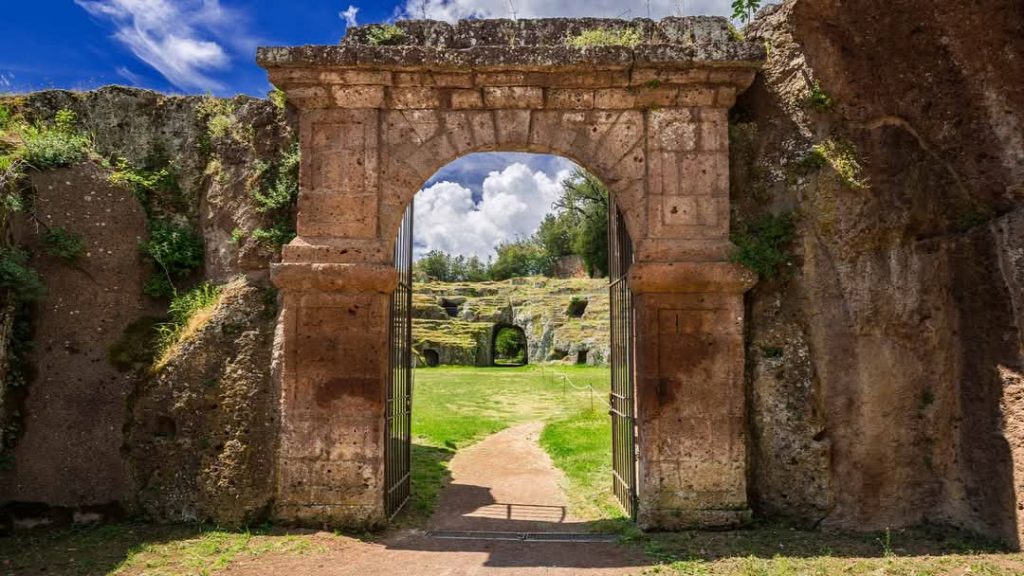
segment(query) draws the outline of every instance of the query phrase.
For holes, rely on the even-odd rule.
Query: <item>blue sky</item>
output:
[[[6,0],[0,21],[0,93],[22,92],[53,88],[84,90],[110,84],[148,88],[167,93],[264,96],[270,88],[263,70],[254,64],[255,48],[262,45],[336,44],[349,26],[423,17],[452,21],[462,18],[510,17],[513,7],[520,18],[568,16],[631,17],[703,14],[728,15],[731,0],[432,0]],[[435,248],[488,259],[497,243],[531,235],[557,196],[560,183],[575,166],[563,158],[531,154],[494,153],[465,156],[439,171],[417,196],[417,253]]]

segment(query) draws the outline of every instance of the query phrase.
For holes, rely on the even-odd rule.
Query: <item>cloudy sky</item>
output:
[[[50,88],[88,89],[108,84],[138,86],[170,93],[231,95],[238,93],[262,96],[270,89],[264,73],[253,61],[257,45],[336,44],[348,26],[422,17],[452,21],[461,18],[511,17],[513,8],[520,18],[566,16],[635,17],[701,14],[729,15],[731,0],[510,0],[106,0],[6,0],[0,20],[0,93],[29,91]],[[416,232],[422,248],[437,248],[487,258],[496,242],[530,235],[549,208],[560,181],[572,168],[564,159],[517,154],[493,154],[464,157],[435,176],[416,199],[422,207]]]

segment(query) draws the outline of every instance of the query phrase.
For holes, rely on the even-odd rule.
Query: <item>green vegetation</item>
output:
[[[590,409],[593,402],[599,402],[609,393],[610,375],[607,368],[591,367],[530,365],[512,368],[480,368],[458,367],[424,368],[416,369],[412,428],[414,437],[413,468],[413,500],[411,509],[424,518],[433,510],[440,487],[445,477],[444,466],[454,451],[513,425],[534,421],[554,422],[573,417]],[[607,481],[604,492],[594,497],[614,507]],[[594,518],[594,508],[582,507],[578,514],[585,518]],[[606,468],[592,473],[596,476],[610,477],[610,459]],[[573,442],[588,444],[590,438],[574,438]],[[587,449],[568,447],[568,452],[581,453]],[[567,385],[560,375],[566,375],[574,386]],[[605,416],[605,426],[610,428],[610,420]],[[609,451],[610,441],[603,449]]]
[[[4,558],[3,567],[5,572],[33,574],[44,573],[59,576],[74,576],[108,574],[112,576],[142,575],[151,576],[207,575],[219,572],[234,562],[254,559],[264,555],[302,555],[323,552],[332,540],[342,538],[328,533],[309,531],[299,532],[267,527],[241,531],[225,531],[206,525],[164,525],[120,524],[53,530],[25,531],[11,538],[0,539],[0,558]]]
[[[147,259],[156,266],[157,270],[145,284],[144,291],[151,296],[158,298],[168,298],[178,293],[175,282],[185,278],[203,265],[204,259],[203,243],[201,238],[189,228],[164,221],[152,221],[150,225],[149,239],[140,244],[140,249]]]
[[[761,0],[733,0],[731,5],[733,10],[732,18],[747,24],[751,21],[755,12],[760,8]]]
[[[285,92],[276,87],[273,87],[268,94],[268,100],[276,107],[281,110],[285,110],[287,103],[287,98]]]
[[[240,126],[235,122],[234,114],[235,104],[231,101],[208,96],[199,103],[196,108],[197,118],[201,125],[206,129],[200,140],[200,148],[206,155],[210,152],[213,142],[226,139],[240,140],[242,135]]]
[[[13,294],[16,300],[22,302],[29,302],[37,299],[43,295],[45,291],[42,281],[37,272],[28,265],[28,253],[13,246],[0,247],[0,290]]]
[[[0,104],[0,131],[6,130],[11,124],[15,115],[9,106]]]
[[[159,198],[175,195],[178,190],[176,180],[171,172],[165,167],[153,170],[131,167],[125,158],[120,158],[115,163],[112,171],[108,177],[110,183],[128,188],[139,201],[148,215],[152,214],[154,201]]]
[[[406,37],[406,33],[396,26],[389,24],[371,25],[366,32],[366,39],[369,44],[375,46],[385,46],[401,44]]]
[[[725,532],[683,532],[645,535],[641,541],[649,555],[664,563],[642,574],[729,576],[764,575],[768,576],[831,575],[837,574],[863,576],[873,575],[928,576],[943,574],[981,574],[991,576],[1009,576],[1024,573],[1024,554],[999,554],[1000,548],[992,543],[962,532],[932,527],[872,533],[821,532],[797,529],[779,524],[761,524],[749,529]]]
[[[795,222],[791,212],[780,215],[769,215],[743,226],[730,237],[736,247],[731,256],[732,261],[740,264],[757,273],[764,278],[774,278],[782,272],[783,268],[791,263],[789,247],[795,235]]]
[[[538,276],[540,275],[549,276],[553,274],[553,259],[540,243],[533,238],[502,243],[496,247],[496,259],[490,266],[489,275],[492,280],[505,280],[516,277]]]
[[[602,46],[615,46],[636,47],[644,41],[641,31],[636,28],[611,29],[601,27],[582,31],[566,39],[566,44],[572,47],[579,48]]]
[[[417,281],[464,282],[479,282],[488,280],[490,276],[488,266],[475,256],[467,258],[461,255],[453,256],[439,250],[430,250],[414,264],[414,271]]]
[[[863,189],[869,187],[862,173],[863,169],[856,156],[856,150],[852,143],[832,140],[827,140],[819,144],[813,146],[807,157],[801,161],[801,166],[806,170],[827,166],[831,166],[844,184],[852,189]]]
[[[810,87],[810,93],[807,100],[809,106],[821,112],[827,112],[833,109],[835,105],[834,101],[822,88],[818,80],[814,80]]]
[[[611,474],[611,430],[610,419],[606,410],[587,410],[548,422],[541,435],[540,442],[557,467],[565,473],[570,483],[569,494],[573,505],[585,517],[623,518],[623,513],[617,502],[610,496]]]
[[[77,115],[71,110],[63,109],[56,114],[53,124],[39,124],[32,126],[21,126],[20,133],[23,149],[22,154],[25,161],[33,167],[40,170],[56,168],[72,165],[87,159],[91,146],[91,139],[77,131]]]
[[[170,321],[155,326],[158,334],[157,341],[157,351],[164,359],[173,346],[196,330],[205,318],[219,300],[223,287],[208,283],[203,283],[189,291],[174,297],[171,301],[168,312]]]
[[[499,330],[495,340],[495,364],[502,364],[521,365],[526,363],[526,342],[525,337],[520,329],[512,327],[504,327]]]
[[[59,226],[47,229],[43,236],[43,240],[45,249],[48,254],[59,257],[70,262],[76,261],[85,254],[86,250],[83,242],[81,236],[62,227]]]
[[[261,227],[253,230],[250,236],[254,241],[276,247],[280,247],[290,241],[296,235],[291,218],[291,211],[297,201],[300,155],[297,142],[273,163],[258,162],[255,181],[250,184],[250,193],[259,211],[274,218],[274,224],[268,228]]]

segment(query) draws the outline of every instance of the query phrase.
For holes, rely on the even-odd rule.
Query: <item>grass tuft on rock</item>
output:
[[[158,369],[164,365],[173,353],[174,348],[182,342],[187,340],[201,329],[207,322],[211,316],[222,295],[223,287],[208,283],[203,283],[193,289],[174,297],[171,301],[168,312],[170,318],[168,322],[156,325],[157,335],[157,346],[159,359],[156,364]]]
[[[584,48],[602,46],[611,46],[636,47],[644,41],[641,31],[635,28],[611,29],[604,27],[584,30],[574,36],[569,36],[566,40],[566,45],[576,48]]]

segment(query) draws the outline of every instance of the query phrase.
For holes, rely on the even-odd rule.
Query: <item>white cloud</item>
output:
[[[592,17],[625,18],[647,17],[648,13],[655,19],[667,16],[696,15],[731,15],[731,0],[649,0],[630,0],[626,2],[617,0],[527,0],[509,0],[407,0],[398,10],[399,16],[410,18],[427,18],[450,21],[466,18],[510,18],[514,7],[517,17],[524,18],[588,16]]]
[[[524,163],[513,163],[501,171],[491,172],[483,182],[481,199],[474,201],[472,190],[460,184],[447,181],[437,183],[419,192],[415,199],[415,239],[417,256],[434,249],[469,256],[475,255],[485,260],[493,256],[496,245],[502,242],[528,237],[534,233],[545,215],[551,211],[552,205],[560,196],[561,182],[571,174],[570,170],[563,170],[552,176],[540,171],[532,172]]]
[[[11,87],[12,81],[15,77],[13,72],[8,73],[4,73],[0,72],[0,88],[7,88]]]
[[[136,86],[143,86],[143,79],[137,74],[133,72],[126,67],[122,66],[116,69],[117,74],[126,79],[131,85]]]
[[[339,18],[343,19],[348,27],[354,27],[358,25],[357,19],[357,15],[359,11],[359,8],[353,5],[349,5],[347,9],[343,11],[339,12]]]
[[[244,29],[244,15],[222,6],[218,0],[74,0],[93,17],[111,21],[115,27],[114,37],[129,48],[134,55],[154,68],[178,88],[217,91],[225,90],[224,84],[211,77],[211,72],[226,68],[232,59],[223,44],[241,48],[253,43]]]

